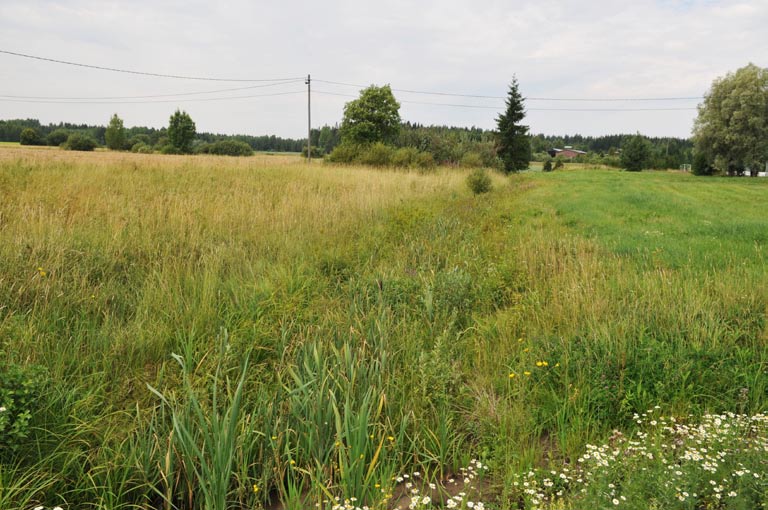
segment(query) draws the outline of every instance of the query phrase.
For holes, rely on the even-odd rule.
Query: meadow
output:
[[[768,400],[768,292],[765,257],[767,180],[700,178],[674,172],[629,173],[585,168],[508,176],[493,174],[494,191],[474,197],[459,168],[420,172],[329,165],[281,155],[240,158],[0,149],[0,509],[124,509],[397,508],[760,508],[767,504]]]

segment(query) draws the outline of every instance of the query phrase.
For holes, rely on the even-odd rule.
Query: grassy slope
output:
[[[496,178],[496,190],[487,197],[469,196],[460,173],[424,175],[303,165],[276,157],[244,159],[28,152],[23,155],[0,154],[0,336],[6,359],[48,366],[54,385],[39,423],[67,440],[55,456],[41,435],[42,470],[61,473],[47,496],[91,501],[112,492],[117,502],[154,500],[146,484],[156,484],[165,474],[124,459],[119,475],[108,467],[115,461],[162,450],[169,424],[149,420],[148,411],[157,403],[145,383],[171,392],[181,377],[168,355],[178,351],[196,363],[195,382],[202,389],[214,364],[217,338],[225,327],[235,354],[252,349],[245,408],[266,435],[239,453],[236,497],[245,503],[255,497],[246,489],[255,481],[285,501],[289,492],[276,478],[293,460],[309,470],[336,448],[328,439],[350,440],[337,425],[327,430],[328,382],[358,415],[368,416],[371,441],[356,446],[383,484],[392,473],[417,465],[424,470],[466,464],[472,453],[490,460],[500,483],[528,465],[577,455],[587,441],[604,439],[613,427],[632,427],[631,414],[657,404],[674,414],[724,409],[758,411],[766,408],[765,281],[760,205],[768,189],[756,180],[704,180],[677,174],[597,172],[567,172]],[[381,437],[396,437],[377,463],[371,460]],[[382,416],[362,413],[370,399],[386,402]],[[85,454],[95,466],[90,475],[74,460]],[[124,475],[138,489],[132,494],[113,478]],[[355,483],[323,470],[342,485]],[[235,369],[239,356],[221,361]]]

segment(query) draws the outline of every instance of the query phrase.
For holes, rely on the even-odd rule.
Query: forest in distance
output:
[[[458,164],[467,152],[485,152],[494,150],[494,131],[474,127],[430,126],[405,121],[402,125],[394,145],[398,147],[412,147],[431,152],[437,162],[445,164]],[[587,153],[573,161],[618,167],[621,147],[630,134],[616,134],[597,136],[532,134],[530,140],[533,161],[545,161],[548,157],[547,150],[569,146]],[[22,131],[28,128],[35,129],[40,136],[41,144],[60,145],[55,136],[49,141],[52,132],[82,133],[89,136],[101,144],[105,143],[106,126],[68,123],[63,122],[43,124],[37,119],[0,120],[0,142],[18,142]],[[254,151],[267,152],[301,152],[306,144],[306,138],[284,138],[273,135],[232,135],[204,132],[197,132],[194,141],[198,146],[224,140],[245,141]],[[649,167],[657,169],[675,169],[693,161],[693,142],[689,139],[670,137],[645,137],[652,148]],[[325,126],[311,130],[313,153],[319,156],[331,153],[341,142],[340,126]],[[144,142],[150,146],[161,146],[167,136],[167,128],[135,126],[126,128],[127,141]]]

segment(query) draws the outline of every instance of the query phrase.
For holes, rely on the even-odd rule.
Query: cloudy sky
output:
[[[638,132],[654,136],[689,136],[698,100],[650,101],[560,101],[535,99],[697,98],[707,92],[712,80],[751,62],[764,67],[768,65],[768,0],[734,1],[704,0],[567,1],[545,0],[441,0],[372,2],[363,0],[296,1],[104,0],[0,0],[0,50],[95,65],[153,73],[242,80],[298,79],[292,82],[196,81],[117,73],[34,60],[0,53],[0,118],[39,118],[43,123],[63,121],[106,124],[112,112],[121,116],[127,125],[164,126],[176,107],[188,111],[201,131],[301,137],[306,133],[306,88],[302,77],[312,74],[312,125],[333,124],[341,120],[343,105],[360,91],[355,85],[391,84],[402,104],[401,118],[415,122],[493,128],[504,100],[414,93],[405,90],[503,97],[510,79],[516,75],[527,101],[527,122],[534,133],[593,135]],[[87,98],[79,104],[61,104],[70,98]]]

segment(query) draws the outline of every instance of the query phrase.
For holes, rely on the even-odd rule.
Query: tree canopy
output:
[[[643,135],[637,134],[626,139],[622,146],[620,161],[622,168],[628,171],[640,171],[649,167],[651,152],[651,148],[649,143]]]
[[[515,77],[509,87],[508,95],[506,101],[506,111],[497,118],[498,135],[497,140],[497,154],[502,161],[505,172],[516,172],[528,168],[531,157],[531,147],[528,133],[529,127],[521,124],[525,116],[523,98],[520,93],[517,79]]]
[[[126,132],[123,121],[115,113],[111,118],[108,126],[105,132],[105,141],[108,148],[112,150],[124,150],[126,143]]]
[[[192,152],[192,143],[195,138],[196,127],[194,122],[188,114],[177,109],[176,112],[170,117],[168,131],[168,137],[170,145],[177,151],[183,153],[188,153]]]
[[[768,69],[762,68],[750,63],[746,66],[715,80],[699,108],[693,131],[696,151],[704,155],[708,163],[720,172],[733,175],[742,173],[748,169],[754,172],[764,167],[768,158]]]
[[[373,85],[361,91],[359,98],[347,103],[344,108],[344,114],[341,129],[341,137],[344,142],[354,144],[371,144],[377,142],[393,142],[400,128],[400,118],[399,111],[400,105],[396,100],[389,85],[378,87]]]

